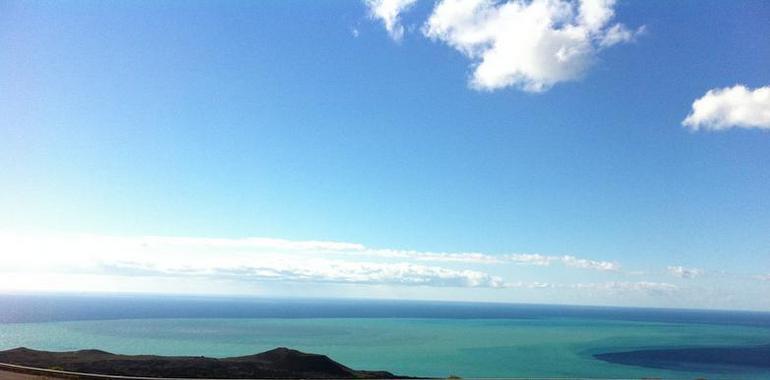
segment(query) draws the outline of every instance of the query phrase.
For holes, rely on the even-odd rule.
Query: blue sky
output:
[[[704,2],[622,1],[602,5],[615,15],[596,26],[583,19],[579,2],[553,1],[485,3],[488,19],[472,13],[474,25],[497,30],[476,44],[461,38],[475,26],[440,18],[439,8],[453,1],[392,1],[398,11],[385,18],[376,8],[386,2],[174,2],[1,2],[0,13],[0,224],[5,277],[0,289],[204,292],[289,296],[344,296],[770,309],[770,226],[769,104],[760,91],[770,84],[770,5],[764,1]],[[560,51],[577,52],[558,62],[549,54],[532,68],[521,57],[541,50],[504,50],[507,36],[528,34],[500,16],[506,5],[520,9],[545,3],[573,11],[547,30],[562,31],[566,24],[587,32],[589,40],[568,40]],[[506,57],[481,87],[478,74],[497,52]],[[31,266],[41,260],[77,263],[63,270]],[[610,28],[623,24],[618,41],[606,43]],[[310,241],[350,243],[341,247],[298,243]],[[104,245],[84,257],[94,241]],[[269,239],[243,244],[252,237]]]

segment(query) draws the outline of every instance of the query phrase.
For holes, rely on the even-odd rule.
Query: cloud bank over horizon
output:
[[[245,238],[237,239],[147,236],[139,237],[122,237],[90,235],[25,236],[6,234],[0,236],[0,248],[7,252],[17,252],[12,256],[0,258],[1,267],[8,271],[47,267],[79,273],[100,273],[131,276],[159,276],[214,277],[242,280],[345,283],[350,284],[385,284],[401,286],[421,286],[486,288],[529,287],[528,283],[506,281],[498,275],[493,275],[482,270],[490,265],[530,265],[543,267],[558,263],[564,267],[597,271],[617,271],[620,267],[619,263],[579,258],[570,255],[552,256],[537,254],[513,254],[495,255],[480,253],[454,253],[370,248],[358,243],[327,241],[299,241],[269,238]]]
[[[705,295],[704,303],[711,299],[696,280],[703,271],[692,267],[676,266],[665,267],[668,275],[690,280],[677,284],[669,283],[666,277],[652,272],[628,271],[616,262],[582,258],[571,255],[548,255],[533,253],[432,252],[426,251],[372,248],[359,243],[316,240],[293,240],[270,238],[216,238],[149,236],[124,237],[86,234],[28,234],[0,232],[0,251],[14,254],[0,256],[0,290],[50,290],[135,292],[140,291],[200,294],[257,294],[274,296],[297,294],[331,297],[348,295],[368,298],[439,299],[463,301],[479,300],[521,302],[542,302],[546,300],[586,304],[682,306],[681,299],[698,300],[697,295]],[[712,284],[709,292],[721,292],[718,284]],[[760,287],[767,282],[752,280]]]
[[[471,61],[472,73],[468,83],[471,88],[484,91],[492,91],[510,87],[529,92],[543,92],[558,83],[577,80],[583,77],[596,60],[598,52],[612,46],[633,41],[637,35],[645,31],[643,26],[633,31],[621,23],[613,23],[615,0],[535,0],[531,1],[515,0],[500,2],[488,0],[439,0],[436,4],[421,29],[423,35],[431,40],[443,43],[459,52]],[[403,39],[403,28],[398,22],[399,14],[409,9],[414,1],[365,1],[373,17],[381,19],[391,37],[397,41]]]

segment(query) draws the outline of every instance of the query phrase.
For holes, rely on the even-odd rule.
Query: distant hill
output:
[[[174,357],[147,355],[120,355],[98,350],[86,350],[67,352],[57,352],[39,351],[26,348],[18,348],[0,352],[0,362],[39,368],[98,374],[149,377],[196,378],[238,378],[242,379],[271,378],[296,379],[300,378],[313,379],[335,378],[346,379],[385,379],[404,378],[385,371],[371,371],[353,370],[335,361],[324,355],[312,354],[281,347],[254,355],[221,359],[204,357]]]

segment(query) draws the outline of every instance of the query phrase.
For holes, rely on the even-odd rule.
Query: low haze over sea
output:
[[[540,305],[387,301],[128,296],[4,295],[0,299],[0,350],[23,346],[36,349],[60,351],[94,348],[125,354],[202,355],[220,357],[252,354],[280,346],[324,354],[354,368],[382,369],[413,376],[511,377],[587,377],[620,378],[662,377],[669,378],[747,378],[770,379],[770,356],[766,356],[770,342],[770,313]],[[725,349],[717,355],[726,361],[702,360],[697,349]],[[731,355],[745,357],[749,351],[759,358],[759,364],[730,361]],[[676,356],[667,351],[663,361],[655,357],[655,350],[682,350]],[[627,353],[615,362],[603,354]]]

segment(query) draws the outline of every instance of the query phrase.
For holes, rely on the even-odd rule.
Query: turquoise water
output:
[[[280,346],[325,354],[353,368],[387,370],[400,374],[418,376],[446,376],[453,374],[465,377],[566,377],[639,378],[643,377],[733,379],[737,378],[770,379],[770,371],[749,373],[705,373],[663,370],[607,363],[593,358],[594,353],[635,349],[766,344],[770,342],[770,329],[765,327],[679,323],[668,323],[572,318],[489,319],[338,318],[258,319],[150,319],[71,321],[0,324],[0,350],[21,346],[49,350],[71,350],[94,348],[126,354],[197,355],[221,357],[251,354]]]

